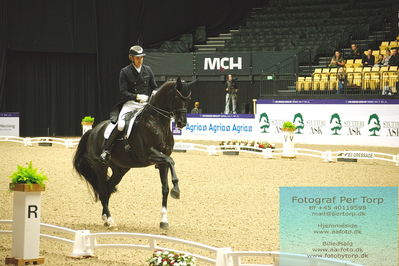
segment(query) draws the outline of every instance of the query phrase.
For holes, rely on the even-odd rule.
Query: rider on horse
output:
[[[125,115],[130,112],[135,112],[142,107],[142,104],[147,102],[150,95],[157,87],[153,72],[149,66],[143,64],[143,60],[145,55],[142,47],[135,45],[130,48],[129,53],[129,59],[132,63],[121,69],[119,78],[120,96],[120,100],[112,110],[110,119],[113,124],[117,123],[117,126],[113,130],[109,137],[105,142],[102,154],[100,156],[103,163],[107,164],[111,157],[110,152],[112,148],[114,141],[120,137],[125,127]]]

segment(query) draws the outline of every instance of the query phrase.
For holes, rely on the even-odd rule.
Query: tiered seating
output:
[[[345,63],[345,70],[347,77],[346,87],[358,88],[364,92],[376,92],[382,90],[386,87],[389,87],[393,93],[397,93],[396,88],[396,84],[399,80],[399,72],[397,66],[384,66],[362,67],[362,59],[348,59]],[[337,76],[338,68],[316,68],[311,77],[298,77],[296,84],[296,88],[297,92],[317,92],[336,91],[338,88],[338,80]],[[388,49],[399,46],[397,40],[393,41],[385,41],[381,43],[380,50],[374,50],[373,55],[377,57],[380,54],[385,54],[386,49]]]
[[[384,67],[375,66],[373,67],[364,67],[346,68],[347,80],[346,87],[358,88],[364,92],[376,92],[381,90],[386,86],[390,87],[393,93],[397,93],[396,88],[396,84],[399,80],[399,72],[397,66],[382,66]],[[338,88],[337,68],[317,68],[311,77],[298,77],[296,84],[296,88],[297,92],[319,92],[336,91]]]
[[[231,40],[225,43],[225,47],[220,49],[231,51],[241,51],[245,50],[260,51],[270,51],[293,50],[298,52],[299,63],[308,63],[311,56],[313,60],[318,54],[331,54],[334,49],[346,45],[351,36],[355,36],[359,38],[367,37],[371,28],[382,23],[383,19],[383,14],[387,14],[391,9],[394,1],[390,0],[376,0],[378,3],[372,1],[316,0],[286,0],[283,4],[278,0],[271,0],[269,5],[249,18],[246,25],[241,27],[239,32],[234,34]]]

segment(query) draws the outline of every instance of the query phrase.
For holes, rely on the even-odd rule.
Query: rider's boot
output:
[[[104,146],[103,151],[100,156],[100,158],[103,164],[108,164],[111,158],[111,153],[110,153],[116,139],[120,136],[122,131],[119,131],[117,127],[115,127],[112,132],[108,139],[105,142]]]

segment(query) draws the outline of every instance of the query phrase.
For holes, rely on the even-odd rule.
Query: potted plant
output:
[[[281,130],[284,131],[290,131],[294,132],[296,129],[296,125],[289,121],[287,121],[283,123]]]
[[[17,164],[17,170],[10,176],[11,182],[9,185],[10,190],[17,191],[27,192],[40,191],[45,191],[45,186],[44,181],[48,180],[46,176],[42,173],[38,173],[37,169],[32,166],[31,160],[26,167],[21,166]]]
[[[156,250],[153,254],[153,255],[148,261],[150,266],[172,265],[175,266],[183,265],[188,266],[195,266],[196,264],[196,258],[186,254],[178,253],[171,251]]]
[[[17,170],[10,176],[11,182],[9,185],[10,190],[14,192],[13,207],[13,216],[12,257],[6,257],[5,262],[7,264],[20,265],[26,265],[27,263],[40,264],[44,264],[44,258],[40,256],[40,203],[41,191],[45,191],[45,186],[44,182],[48,178],[43,174],[38,172],[36,168],[33,168],[32,163],[30,161],[26,167],[18,165]]]
[[[296,157],[295,153],[294,142],[294,133],[296,129],[296,125],[289,121],[285,121],[287,122],[284,122],[281,129],[284,133],[283,150],[282,158],[294,158]]]
[[[85,116],[82,120],[81,122],[82,128],[82,135],[89,130],[93,128],[92,127],[94,123],[94,117],[89,116]]]
[[[94,117],[89,116],[85,116],[82,120],[81,123],[83,125],[93,125],[94,121]]]

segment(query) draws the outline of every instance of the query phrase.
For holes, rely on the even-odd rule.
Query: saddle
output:
[[[129,138],[136,120],[136,119],[142,111],[143,110],[141,107],[141,109],[131,112],[126,113],[125,118],[124,118],[126,123],[125,124],[125,128],[124,126],[122,137],[119,139],[125,139]],[[104,132],[104,138],[107,139],[108,139],[113,130],[117,125],[117,120],[114,124],[112,120],[107,127]]]

